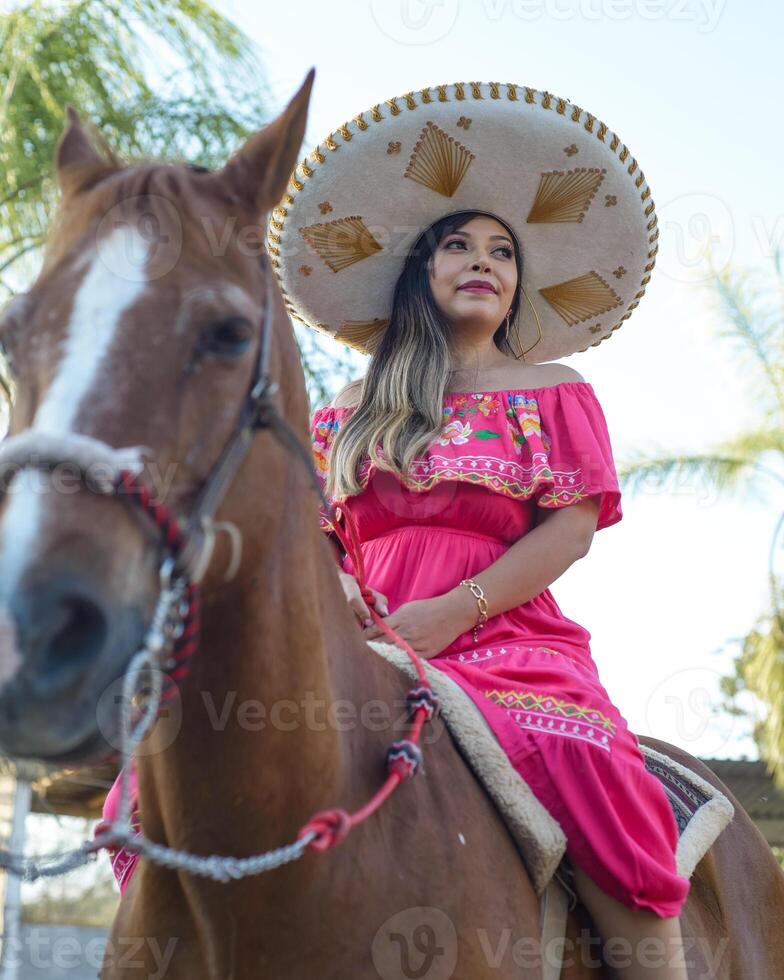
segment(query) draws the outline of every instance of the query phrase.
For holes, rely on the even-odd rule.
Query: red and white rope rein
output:
[[[370,817],[399,784],[422,770],[422,753],[418,744],[424,723],[433,720],[440,713],[440,703],[425,674],[421,661],[410,645],[385,624],[374,608],[375,597],[366,584],[360,542],[353,516],[345,507],[332,508],[338,536],[354,564],[360,591],[378,626],[391,640],[407,652],[416,668],[419,684],[407,692],[406,701],[411,723],[410,737],[391,743],[385,761],[387,776],[380,789],[360,808],[352,813],[338,807],[319,811],[299,830],[295,843],[246,859],[220,855],[198,856],[149,841],[139,829],[138,811],[131,812],[129,772],[134,750],[158,715],[161,703],[171,697],[187,674],[199,641],[201,604],[200,587],[178,568],[177,561],[187,542],[179,521],[169,508],[156,501],[135,473],[122,469],[116,479],[113,493],[135,503],[152,520],[160,532],[166,555],[160,569],[161,589],[153,620],[142,647],[132,659],[123,681],[121,798],[116,822],[101,822],[95,837],[57,859],[32,860],[0,850],[0,866],[27,880],[65,873],[95,858],[97,850],[124,848],[162,865],[225,882],[265,871],[301,856],[305,849],[323,852],[343,841],[351,829]],[[134,724],[132,713],[144,668],[151,672],[153,683],[142,717]]]

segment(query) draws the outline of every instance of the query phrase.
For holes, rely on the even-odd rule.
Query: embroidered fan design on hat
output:
[[[541,174],[536,196],[527,218],[527,223],[574,222],[581,222],[589,207],[591,201],[603,180],[606,170],[597,168],[579,168],[568,172],[556,171],[546,172]]]
[[[360,216],[352,216],[321,224],[299,228],[300,233],[316,253],[332,271],[337,272],[383,249],[369,230]]]
[[[415,146],[404,176],[416,181],[447,197],[452,197],[460,185],[475,155],[431,121],[428,121]]]
[[[571,326],[597,315],[607,312],[621,304],[622,300],[599,275],[592,271],[579,277],[552,286],[539,289],[540,293],[560,316]]]
[[[390,323],[394,293],[412,241],[446,215],[468,210],[481,210],[510,225],[527,260],[520,279],[528,300],[520,306],[518,341],[527,362],[544,363],[597,346],[619,329],[638,307],[654,268],[659,232],[654,203],[644,175],[628,147],[599,118],[570,101],[531,87],[512,84],[472,82],[432,86],[377,103],[337,126],[299,162],[268,222],[267,250],[290,317],[368,355],[376,353]],[[375,229],[392,231],[390,242]],[[339,215],[338,221],[315,224]]]
[[[369,349],[373,348],[380,338],[380,334],[388,324],[390,320],[377,318],[372,320],[362,321],[343,321],[334,335],[335,339],[350,346],[360,345]]]

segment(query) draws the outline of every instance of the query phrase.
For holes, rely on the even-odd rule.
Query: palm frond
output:
[[[784,359],[780,356],[784,339],[781,310],[778,305],[772,309],[768,306],[769,296],[762,273],[758,270],[736,269],[728,265],[721,268],[711,266],[712,274],[706,285],[718,316],[717,334],[720,339],[736,342],[742,352],[750,353],[766,379],[784,421]]]
[[[252,43],[237,27],[203,0],[84,0],[53,5],[34,1],[0,16],[0,125],[4,134],[0,147],[0,250],[19,237],[40,238],[47,227],[59,194],[52,173],[55,146],[65,124],[65,105],[75,104],[84,120],[94,123],[122,158],[198,162],[209,167],[226,158],[241,140],[264,124],[272,100]],[[16,275],[30,265],[22,262],[11,271]]]
[[[744,492],[756,493],[754,474],[766,471],[754,456],[715,450],[707,453],[686,453],[675,455],[664,452],[657,455],[647,455],[641,452],[618,461],[616,467],[619,483],[623,493],[646,492],[668,490],[681,493],[686,489],[703,493],[708,490],[721,494]]]
[[[776,613],[761,617],[745,639],[739,669],[747,688],[767,706],[767,711],[757,731],[761,755],[766,761],[775,784],[780,790],[784,790],[784,618],[780,614],[784,601],[783,591],[779,588],[772,604]]]

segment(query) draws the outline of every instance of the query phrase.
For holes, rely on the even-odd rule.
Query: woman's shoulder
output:
[[[365,377],[351,381],[339,390],[328,407],[331,408],[355,408],[359,402],[361,391],[361,387]]]
[[[586,382],[580,373],[570,366],[558,362],[534,363],[520,363],[516,358],[506,357],[506,363],[500,363],[476,376],[472,370],[456,372],[454,390],[461,392],[512,392],[540,390],[550,387],[554,388],[565,383]]]
[[[538,378],[538,382],[530,386],[534,388],[556,386],[563,383],[576,382],[581,382],[585,383],[585,379],[580,373],[570,366],[555,362],[529,366],[538,369],[533,378]],[[520,386],[526,388],[525,383]]]
[[[572,367],[556,362],[551,362],[540,364],[513,364],[508,368],[504,368],[492,378],[494,389],[514,391],[541,390],[550,387],[554,388],[564,383],[579,382],[585,383],[583,376]]]
[[[467,396],[495,395],[500,398],[540,398],[546,393],[551,397],[566,395],[577,389],[591,389],[590,383],[585,380],[581,374],[569,366],[553,362],[539,365],[516,365],[512,369],[502,368],[475,380],[473,385],[470,389],[463,385],[445,393],[447,401],[456,397]]]
[[[513,365],[503,370],[500,375],[496,375],[492,383],[494,389],[512,391],[535,390],[558,386],[565,383],[576,382],[586,383],[582,375],[572,367],[556,362],[540,364]],[[326,408],[355,408],[359,403],[364,377],[350,382],[340,389]],[[478,385],[475,390],[480,391],[486,390],[482,385]]]

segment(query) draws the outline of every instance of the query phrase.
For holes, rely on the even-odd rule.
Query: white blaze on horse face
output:
[[[33,427],[55,433],[69,432],[83,404],[100,380],[100,370],[112,345],[121,319],[145,291],[147,283],[143,272],[149,245],[137,230],[124,224],[100,241],[89,267],[75,295],[62,358],[51,386],[37,412]]]
[[[111,382],[108,376],[109,356],[121,320],[147,289],[145,269],[149,246],[138,230],[129,225],[119,225],[99,242],[76,293],[59,363],[48,391],[44,394],[30,430],[58,434],[71,432],[80,412],[98,387]],[[37,540],[43,512],[41,508],[43,491],[48,488],[51,497],[51,484],[42,480],[36,472],[28,470],[18,475],[8,489],[8,503],[2,525],[2,544],[0,548],[0,595],[7,598],[15,589],[29,563],[35,559]]]

